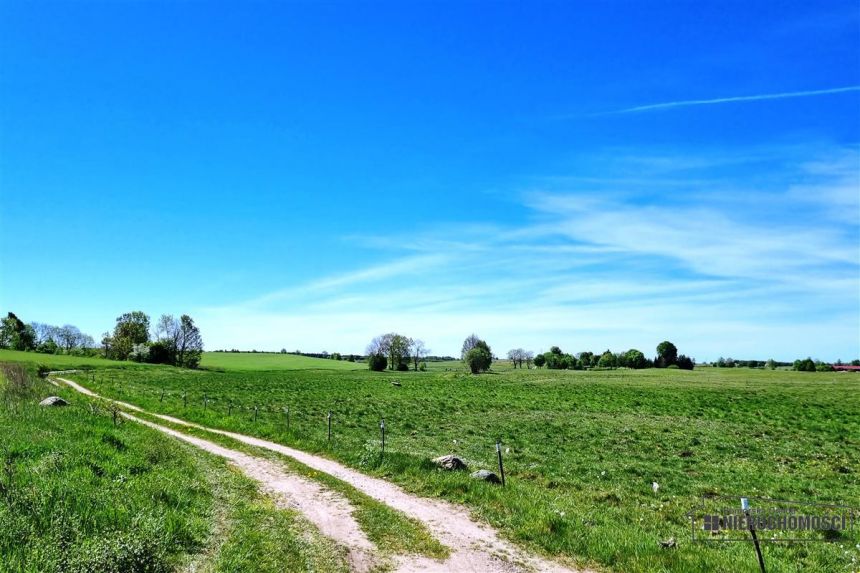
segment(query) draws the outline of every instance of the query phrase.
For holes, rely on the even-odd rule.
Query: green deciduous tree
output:
[[[0,348],[8,348],[14,350],[25,351],[34,350],[36,346],[36,334],[32,326],[24,324],[14,313],[8,312],[7,316],[0,321]]]
[[[601,356],[598,362],[598,367],[603,368],[614,368],[617,366],[616,357],[611,351],[607,349]]]
[[[110,357],[121,360],[126,360],[132,351],[135,344],[146,344],[149,340],[149,329],[150,323],[148,315],[140,311],[133,311],[122,315],[116,319],[116,324],[109,344],[110,352]]]
[[[599,357],[595,356],[594,353],[587,351],[579,353],[578,357],[580,364],[583,369],[591,367],[596,366],[599,359]]]
[[[677,361],[677,365],[680,369],[689,370],[693,370],[695,366],[695,361],[691,358],[683,354],[678,357]]]
[[[625,365],[630,368],[637,369],[642,369],[647,367],[648,361],[642,352],[637,349],[630,349],[625,354]]]
[[[676,346],[672,343],[668,341],[662,341],[657,347],[657,356],[655,360],[655,366],[659,368],[665,368],[669,366],[677,364],[678,351]]]
[[[473,374],[489,370],[493,358],[491,349],[485,341],[472,334],[464,340],[463,349],[469,347],[464,354],[463,359],[470,369]]]
[[[548,369],[568,369],[575,368],[577,360],[572,355],[561,352],[563,351],[557,346],[552,346],[549,352],[543,353],[543,362]]]
[[[472,374],[477,374],[481,372],[487,371],[490,367],[492,360],[492,355],[487,349],[477,346],[475,346],[467,352],[464,360],[468,366]]]
[[[374,338],[368,346],[367,351],[368,356],[377,354],[385,356],[387,360],[388,368],[392,370],[401,370],[404,364],[407,368],[410,361],[410,352],[412,344],[412,340],[405,336],[395,333],[388,333]]]

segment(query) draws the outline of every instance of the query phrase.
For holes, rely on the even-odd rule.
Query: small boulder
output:
[[[461,459],[452,454],[448,454],[431,460],[442,469],[451,471],[458,470],[463,470],[467,469],[467,464]]]
[[[399,387],[402,385],[400,381],[398,380],[394,380],[390,383],[394,386]]]
[[[68,402],[61,398],[56,396],[50,396],[41,401],[38,405],[45,407],[52,407],[67,406]]]
[[[501,481],[497,475],[491,471],[483,469],[470,474],[470,477],[474,479],[478,479],[492,483],[501,483]]]

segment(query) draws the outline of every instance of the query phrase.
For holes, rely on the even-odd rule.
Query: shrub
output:
[[[149,358],[149,348],[148,344],[144,343],[134,344],[131,351],[128,356],[130,360],[137,362],[147,362]]]
[[[373,354],[368,357],[368,366],[371,371],[382,371],[386,369],[388,363],[387,359],[384,355],[378,354]]]
[[[52,339],[48,339],[48,340],[41,343],[36,349],[37,352],[47,354],[57,354],[59,350],[58,346]]]
[[[576,359],[570,354],[565,354],[551,350],[552,351],[542,354],[542,360],[548,369],[568,369],[574,367],[576,363]],[[553,349],[558,350],[558,347],[553,347]]]
[[[464,360],[469,367],[472,374],[476,374],[488,370],[492,361],[492,356],[490,352],[483,348],[476,346],[467,352]]]
[[[164,341],[156,341],[151,344],[149,348],[148,358],[148,362],[159,364],[171,364],[173,360],[171,349]]]

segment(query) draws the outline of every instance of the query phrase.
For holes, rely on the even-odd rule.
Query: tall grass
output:
[[[67,396],[73,406],[56,408],[38,407],[38,400],[57,391],[20,366],[3,365],[0,386],[4,404],[0,411],[0,425],[3,429],[3,443],[0,447],[0,465],[3,469],[0,496],[0,571],[142,571],[155,572],[171,570],[181,554],[197,549],[207,536],[208,526],[205,516],[210,509],[211,495],[200,483],[196,464],[175,445],[133,425],[116,425],[104,410],[85,408],[80,397]]]
[[[123,423],[106,404],[51,385],[35,376],[36,364],[31,362],[23,364],[0,364],[0,426],[0,572],[5,573],[84,573],[159,573],[187,567],[194,571],[226,573],[295,571],[344,572],[348,569],[343,552],[294,512],[281,510],[258,491],[257,484],[228,467],[225,462],[135,423]],[[47,408],[37,406],[40,399],[59,393],[71,406]]]

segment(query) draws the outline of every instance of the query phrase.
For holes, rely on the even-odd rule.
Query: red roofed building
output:
[[[860,366],[846,365],[833,365],[832,367],[834,371],[853,371],[860,372]]]

